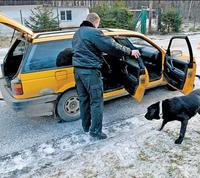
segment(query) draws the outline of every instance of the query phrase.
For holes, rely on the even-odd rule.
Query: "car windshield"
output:
[[[139,48],[146,46],[148,47],[152,47],[152,45],[143,39],[142,38],[134,37],[127,37],[128,40],[134,47]]]
[[[152,47],[152,45],[150,43],[143,39],[138,37],[116,37],[116,39],[115,37],[116,41],[123,45],[128,47],[132,49],[140,49],[144,47]]]

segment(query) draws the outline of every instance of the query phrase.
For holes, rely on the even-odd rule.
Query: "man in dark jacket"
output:
[[[83,130],[86,132],[90,132],[90,135],[98,139],[103,139],[107,138],[106,134],[102,132],[103,108],[103,84],[101,72],[100,70],[102,66],[103,62],[102,52],[104,52],[117,57],[128,56],[132,56],[139,57],[140,55],[139,50],[132,50],[126,47],[121,45],[113,40],[113,38],[104,35],[101,31],[97,29],[99,25],[100,21],[99,16],[95,13],[90,13],[80,26],[80,28],[75,34],[72,42],[73,54],[73,62],[75,79],[76,83],[77,91],[80,101],[80,110],[82,122]]]

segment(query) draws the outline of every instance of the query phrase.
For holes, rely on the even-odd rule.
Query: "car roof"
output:
[[[70,35],[75,33],[79,28],[70,28],[66,29],[57,31],[53,31],[43,32],[35,33],[34,37],[32,38],[39,38],[51,36],[62,35]],[[105,28],[98,28],[103,32],[127,32],[131,30],[120,29],[106,28]]]
[[[34,34],[31,39],[31,43],[36,43],[53,41],[60,40],[68,40],[72,39],[74,34],[79,28],[70,28],[66,29],[57,31],[51,31],[38,33],[34,33]],[[144,39],[158,48],[158,49],[163,50],[160,46],[155,43],[149,38],[145,35],[139,32],[128,30],[123,29],[105,28],[99,28],[105,35],[110,36],[132,36],[139,37]]]
[[[70,39],[72,38],[74,34],[79,28],[67,28],[69,29],[65,29],[57,31],[53,31],[34,33],[33,38],[33,43],[38,42],[42,42],[55,40],[66,39]],[[143,34],[129,30],[122,29],[106,28],[98,28],[106,35],[112,36],[117,35],[137,35],[141,36]]]

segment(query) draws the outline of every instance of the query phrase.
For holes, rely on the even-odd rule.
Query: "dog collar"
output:
[[[162,118],[163,116],[163,110],[162,105],[162,101],[160,101],[159,104],[159,117]]]

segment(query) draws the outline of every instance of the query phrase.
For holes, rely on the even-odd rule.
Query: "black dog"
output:
[[[166,123],[172,121],[177,120],[181,122],[181,126],[179,138],[175,141],[175,144],[181,144],[183,140],[188,122],[189,119],[198,113],[199,115],[200,113],[200,89],[198,89],[185,96],[176,97],[169,99],[164,100],[160,102],[153,104],[147,108],[147,113],[145,114],[145,118],[149,120],[156,119],[163,119],[162,125],[160,129],[161,130],[162,130]]]

